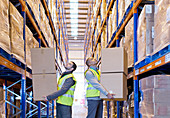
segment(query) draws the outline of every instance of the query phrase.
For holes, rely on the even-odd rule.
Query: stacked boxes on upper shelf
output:
[[[26,61],[27,67],[32,68],[31,65],[31,49],[34,48],[38,48],[39,46],[39,45],[38,41],[34,38],[32,33],[28,27],[26,27]]]
[[[133,25],[133,18],[131,18],[127,25],[125,27],[125,42],[124,46],[128,54],[128,67],[131,67],[132,66],[134,61],[133,62],[134,58],[134,52],[133,54],[134,46],[134,42],[133,38],[134,40],[134,34],[133,36],[134,32],[133,28],[134,30]]]
[[[12,3],[10,3],[10,32],[11,48],[11,52],[15,57],[16,58],[22,62],[22,63],[26,63],[24,61],[24,47],[23,32],[23,17],[21,15]]]
[[[0,22],[1,20],[0,25],[0,47],[9,53],[10,53],[10,44],[9,29],[9,16],[8,18],[9,12],[8,14],[9,6],[9,1],[7,0],[1,0],[0,3],[0,12],[1,10],[0,15]]]
[[[153,52],[153,48],[154,32],[154,5],[145,5],[139,17],[139,21],[137,33],[138,47],[138,60],[141,61],[144,57],[145,59],[145,56],[149,55]]]
[[[33,91],[34,101],[39,101],[43,100],[43,96],[48,96],[46,95],[52,94],[52,93],[57,91],[57,81],[55,65],[55,59],[54,48],[35,48],[31,49],[31,56],[33,80]]]
[[[154,38],[154,52],[156,52],[163,48],[165,45],[170,44],[170,1],[168,0],[155,0],[155,12],[154,17],[155,21],[154,26],[155,31]]]
[[[126,100],[127,96],[127,76],[128,72],[127,67],[127,53],[123,47],[115,48],[108,48],[102,49],[101,64],[101,83],[110,93],[114,93],[115,94],[114,98],[118,100]],[[100,97],[105,99],[107,97],[102,94],[101,95]]]
[[[153,118],[169,118],[170,116],[170,111],[169,113],[170,107],[169,109],[170,101],[169,103],[170,95],[170,76],[168,75],[154,75],[144,78],[142,78],[139,83],[140,83],[140,89],[141,87],[143,97],[141,102],[140,105],[140,112],[142,115],[142,117]]]

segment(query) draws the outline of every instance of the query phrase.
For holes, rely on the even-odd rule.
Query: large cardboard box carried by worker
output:
[[[126,100],[127,96],[127,73],[128,73],[127,69],[128,65],[127,60],[127,53],[123,47],[115,48],[108,48],[102,49],[101,64],[101,84],[111,93],[115,94],[114,98],[117,100],[121,101]],[[100,98],[105,99],[107,99],[107,97],[102,94],[101,93]]]
[[[33,81],[33,95],[34,101],[40,101],[44,100],[43,97],[53,93],[57,91],[57,80],[56,73],[54,52],[54,48],[34,48],[32,49],[31,50],[31,59],[33,78],[32,83]]]

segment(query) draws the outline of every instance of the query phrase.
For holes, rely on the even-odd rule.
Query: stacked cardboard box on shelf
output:
[[[27,0],[27,2],[29,5],[34,15],[36,20],[37,20],[37,21],[40,26],[40,8],[39,10],[40,6],[40,0]]]
[[[106,16],[106,0],[102,0],[101,7],[100,11],[101,9],[101,19],[103,20]]]
[[[118,0],[118,14],[119,12],[118,19],[118,23],[119,25],[124,15],[125,11],[125,0]]]
[[[112,35],[112,14],[111,16],[112,12],[111,10],[109,13],[108,28],[108,43],[111,39]]]
[[[0,87],[0,118],[5,118],[5,99],[4,94],[5,94],[3,89],[4,88]]]
[[[8,14],[9,6],[9,1],[7,0],[1,0],[0,3],[0,12],[1,10],[0,15],[0,22],[1,20],[0,25],[0,47],[9,53],[10,53],[10,44],[9,29],[9,16],[8,18],[9,12]]]
[[[125,12],[129,6],[133,0],[125,0]]]
[[[154,17],[155,23],[154,28],[155,32],[154,37],[154,52],[156,52],[163,48],[165,45],[170,44],[170,4],[169,0],[156,0],[155,3],[155,12]]]
[[[39,46],[39,45],[38,41],[34,38],[32,33],[28,27],[26,27],[26,61],[27,67],[31,68],[31,48],[38,48]]]
[[[125,42],[124,46],[128,54],[128,65],[129,67],[133,65],[134,53],[133,55],[134,45],[134,41],[133,40],[134,38],[133,33],[134,35],[133,28],[133,18],[131,18],[127,25],[125,27]]]
[[[11,53],[19,60],[24,63],[25,63],[24,60],[24,47],[23,32],[23,18],[15,7],[11,2],[10,5],[10,33],[11,49]]]
[[[144,78],[140,80],[140,86],[143,93],[143,100],[140,104],[140,112],[142,115],[142,117],[153,118],[169,118],[170,116],[170,111],[169,113],[170,107],[169,109],[170,101],[169,103],[170,96],[169,91],[170,93],[170,76],[168,75],[154,75],[152,76],[151,76]]]
[[[154,35],[153,31],[154,27],[154,5],[145,5],[139,17],[139,21],[137,33],[138,47],[138,60],[140,61],[148,55],[152,53],[153,51],[153,45]]]
[[[117,28],[116,23],[116,5],[115,3],[112,10],[112,32],[113,34],[116,30],[116,26]],[[116,1],[114,2],[116,3]]]
[[[104,26],[103,29],[101,36],[101,44],[102,48],[105,48],[107,44],[107,37],[106,26]]]

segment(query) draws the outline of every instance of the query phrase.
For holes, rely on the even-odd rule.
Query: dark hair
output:
[[[78,66],[74,63],[76,62],[71,61],[71,63],[73,63],[72,69],[73,68],[74,68],[73,71],[75,71],[77,67]]]

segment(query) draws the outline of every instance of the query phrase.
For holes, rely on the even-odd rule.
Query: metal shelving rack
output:
[[[29,117],[27,118],[34,116],[32,115],[39,114],[36,116],[41,117],[41,112],[45,109],[47,109],[47,118],[49,117],[49,110],[51,107],[52,111],[51,117],[54,118],[54,101],[52,101],[52,103],[47,102],[47,104],[43,102],[38,102],[37,104],[33,103],[33,95],[26,92],[32,92],[32,83],[31,85],[32,77],[31,70],[28,71],[26,65],[22,63],[17,60],[13,61],[15,59],[11,59],[11,55],[6,52],[2,49],[0,49],[0,63],[1,77],[3,77],[3,80],[1,80],[4,84],[3,83],[3,87],[5,91],[5,112],[7,116],[7,104],[19,110],[19,112],[15,112],[12,117],[13,117],[19,114],[22,118]],[[39,47],[44,46],[44,47],[48,47],[48,45],[43,37],[43,35],[35,19],[32,15],[30,10],[27,5],[25,0],[19,0],[17,4],[20,4],[22,9],[20,12],[24,20],[23,24],[23,29],[24,49],[25,53],[24,55],[24,59],[26,62],[26,53],[25,34],[26,20],[29,20],[30,23],[33,27],[38,36],[37,40],[39,41]],[[63,57],[58,40],[56,32],[54,28],[53,20],[52,19],[46,3],[45,0],[40,1],[43,3],[52,31],[52,33],[57,44],[56,45],[59,51],[61,60],[63,61]],[[21,108],[18,107],[7,100],[8,92],[12,94],[13,96],[21,98],[20,102],[21,104]],[[17,88],[20,88],[20,95],[9,89],[16,87],[17,85]],[[26,104],[30,104],[30,109],[28,113],[26,113]],[[61,73],[61,69],[57,61],[56,60],[56,65],[59,72],[60,73]],[[66,57],[68,61],[68,50],[65,50],[67,54]],[[16,1],[10,0],[10,2],[12,2],[16,3]],[[67,35],[66,32],[65,35]],[[31,108],[34,107],[34,109]],[[57,53],[57,48],[56,51]],[[43,107],[40,106],[42,105]]]
[[[147,56],[145,59],[138,63],[135,63],[138,61],[137,46],[137,32],[138,12],[138,8],[142,2],[142,0],[137,0],[134,2],[132,1],[125,13],[123,18],[120,23],[119,25],[118,22],[118,1],[115,3],[115,0],[110,0],[107,7],[107,13],[105,17],[102,21],[101,25],[101,29],[97,36],[97,40],[96,40],[94,48],[92,52],[91,51],[91,56],[94,56],[94,52],[96,51],[97,45],[101,36],[101,35],[104,25],[107,25],[107,19],[110,11],[114,3],[115,5],[116,4],[116,14],[117,15],[116,19],[117,24],[117,28],[115,32],[113,33],[110,41],[106,47],[106,48],[110,48],[114,46],[119,47],[120,37],[120,36],[124,29],[126,25],[133,16],[134,20],[134,63],[133,72],[130,72],[128,76],[128,79],[133,79],[134,87],[134,117],[137,118],[139,117],[139,79],[140,79],[147,76],[155,74],[158,74],[159,72],[160,71],[165,74],[170,74],[170,72],[167,70],[170,70],[170,46],[169,44],[162,49],[156,53],[150,56],[149,59]],[[119,103],[118,101],[117,110],[117,118],[121,117],[120,116],[120,112]],[[95,17],[94,29],[92,32],[93,33],[91,36],[91,40],[93,40],[94,31],[96,27],[96,21],[97,17]],[[88,49],[88,45],[89,44],[85,43],[85,53]],[[101,62],[101,58],[99,58],[98,63],[99,66]],[[96,16],[97,15],[100,8],[101,7],[98,7],[96,12],[97,12]],[[87,55],[88,54],[86,52],[85,54],[85,60]],[[86,40],[88,39],[84,38],[85,42],[86,42],[88,41]],[[150,1],[149,1],[149,3],[154,3]],[[148,2],[144,2],[145,5]],[[109,118],[109,112],[108,114],[108,118]],[[101,5],[102,0],[100,2]],[[86,30],[88,29],[87,27]]]

